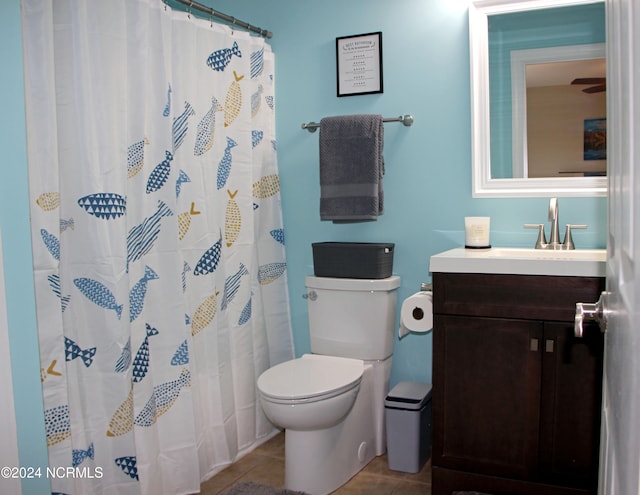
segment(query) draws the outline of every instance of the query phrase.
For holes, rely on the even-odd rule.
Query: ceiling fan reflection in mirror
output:
[[[589,77],[585,78],[578,78],[574,79],[571,83],[573,85],[589,85],[589,87],[583,89],[582,91],[589,94],[602,92],[606,91],[606,78],[602,77]]]

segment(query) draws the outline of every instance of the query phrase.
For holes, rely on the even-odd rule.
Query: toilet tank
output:
[[[395,335],[397,300],[397,290],[400,284],[400,276],[393,276],[382,279],[356,279],[307,276],[305,280],[309,315],[311,353],[367,360],[382,360],[392,355]]]

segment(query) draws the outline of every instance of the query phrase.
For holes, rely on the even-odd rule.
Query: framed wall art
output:
[[[383,93],[382,50],[382,32],[375,32],[366,34],[355,35],[336,38],[337,88],[337,97],[379,93]]]
[[[595,119],[584,119],[584,160],[606,160],[606,118],[599,118]]]

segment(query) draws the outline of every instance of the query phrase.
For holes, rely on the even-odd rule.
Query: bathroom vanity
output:
[[[600,427],[603,335],[596,324],[586,325],[582,339],[574,336],[575,303],[597,300],[605,285],[604,270],[606,253],[595,250],[595,260],[583,253],[549,255],[526,250],[512,250],[475,252],[457,249],[431,257],[434,313],[433,342],[433,422],[432,495],[450,495],[458,490],[504,495],[561,495],[596,494]]]

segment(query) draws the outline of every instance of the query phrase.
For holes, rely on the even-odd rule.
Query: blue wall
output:
[[[488,214],[492,219],[492,244],[534,246],[536,233],[522,228],[523,223],[545,222],[549,199],[472,199],[471,194],[470,98],[467,0],[325,0],[321,3],[290,0],[200,0],[221,11],[273,31],[272,45],[276,54],[277,122],[278,144],[292,314],[297,355],[309,351],[308,329],[303,277],[313,272],[311,243],[319,240],[396,242],[394,272],[403,278],[398,297],[405,299],[431,278],[427,267],[430,255],[463,244],[463,216]],[[0,7],[4,39],[2,57],[6,76],[0,81],[9,113],[2,122],[4,176],[0,201],[5,248],[9,315],[21,455],[24,464],[45,464],[34,304],[30,264],[24,122],[18,0],[11,0]],[[327,116],[354,113],[379,113],[389,117],[411,112],[416,119],[413,127],[385,124],[385,214],[376,222],[340,226],[319,220],[318,135],[299,129],[301,124]],[[384,94],[336,98],[335,37],[383,31]],[[606,240],[606,198],[568,198],[559,200],[561,223],[589,223],[589,230],[574,233],[576,244],[582,247],[604,247]],[[396,343],[391,385],[404,380],[431,381],[431,334],[409,336]]]
[[[0,45],[0,64],[3,69],[3,76],[0,80],[0,91],[3,95],[3,110],[5,117],[0,122],[0,149],[2,153],[2,179],[0,183],[0,226],[2,234],[9,334],[20,463],[22,467],[39,467],[44,470],[48,464],[44,428],[33,279],[29,212],[25,124],[20,5],[20,0],[0,1],[0,31],[2,38]],[[23,495],[38,495],[50,492],[48,480],[44,477],[22,480]]]
[[[309,351],[308,327],[304,291],[304,276],[313,272],[311,243],[318,241],[353,241],[396,242],[394,272],[403,278],[399,296],[402,300],[420,288],[420,283],[431,281],[428,265],[430,255],[464,244],[464,215],[491,215],[493,245],[534,246],[536,232],[523,229],[523,223],[545,223],[549,199],[472,199],[471,194],[471,157],[468,0],[366,0],[307,2],[296,0],[268,0],[260,2],[245,0],[208,0],[203,3],[274,32],[271,42],[276,56],[277,133],[292,314],[297,355]],[[385,124],[385,214],[376,222],[338,226],[319,219],[318,135],[299,129],[302,122],[319,121],[322,117],[349,113],[379,113],[388,117],[411,113],[416,123],[408,129],[400,124]],[[335,37],[374,32],[383,32],[384,94],[336,97]],[[563,198],[559,199],[561,223],[587,223],[590,230],[575,232],[578,247],[606,247],[606,198]],[[396,342],[391,385],[403,380],[431,381],[431,335],[410,335]]]

